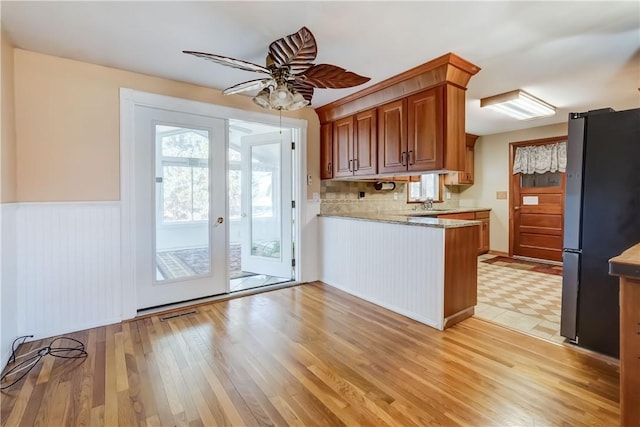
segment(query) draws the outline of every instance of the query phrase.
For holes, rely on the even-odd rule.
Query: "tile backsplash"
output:
[[[407,203],[407,194],[408,182],[397,182],[395,190],[375,190],[374,186],[375,182],[363,181],[322,180],[321,185],[321,213],[326,214],[355,213],[377,213],[394,211],[398,212],[422,209],[422,203]],[[438,208],[459,208],[459,195],[455,187],[444,187],[444,201],[436,204]],[[448,191],[451,198],[445,198]],[[360,198],[360,193],[364,193],[364,197]]]

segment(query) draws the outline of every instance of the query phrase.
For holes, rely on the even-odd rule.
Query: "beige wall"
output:
[[[559,124],[497,134],[482,136],[476,141],[474,156],[475,162],[474,166],[475,171],[474,185],[462,191],[460,195],[460,206],[474,206],[491,208],[491,222],[490,249],[494,251],[509,252],[509,199],[497,200],[496,191],[509,191],[509,143],[558,136],[567,135],[567,123]]]
[[[242,109],[266,112],[253,104],[248,96],[223,97],[220,91],[166,79],[15,49],[15,93],[17,144],[17,201],[74,201],[119,200],[119,91],[121,87]],[[308,198],[315,191],[319,192],[319,124],[316,113],[309,107],[286,115],[290,117],[306,119],[309,123],[307,134],[308,174],[312,174],[312,184],[308,189]]]
[[[0,159],[0,178],[1,182],[0,191],[0,203],[16,202],[16,139],[15,120],[14,97],[14,50],[10,40],[3,31],[0,36],[1,42],[1,69],[0,73],[1,81],[1,136]]]

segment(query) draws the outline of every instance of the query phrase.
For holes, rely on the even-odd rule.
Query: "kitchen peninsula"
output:
[[[440,330],[473,315],[477,299],[477,253],[480,221],[447,219],[391,214],[354,214],[344,215],[321,215],[319,219],[321,256],[321,280],[327,284]]]

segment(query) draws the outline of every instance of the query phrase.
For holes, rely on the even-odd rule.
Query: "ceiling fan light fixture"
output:
[[[260,91],[257,95],[253,97],[253,102],[259,106],[266,109],[270,109],[272,108],[270,102],[270,93],[269,88],[265,88]]]
[[[289,106],[294,100],[294,96],[288,88],[286,84],[279,83],[275,90],[270,94],[269,98],[269,102],[272,108],[277,109],[282,109],[287,110]]]
[[[292,103],[289,105],[288,110],[295,110],[306,107],[308,104],[309,106],[309,101],[304,98],[299,92],[294,92],[293,99]]]
[[[485,107],[520,120],[525,120],[551,116],[555,114],[556,108],[544,101],[524,91],[519,89],[509,92],[481,99],[480,104],[481,108]]]

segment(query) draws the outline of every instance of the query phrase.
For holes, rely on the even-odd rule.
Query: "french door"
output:
[[[241,265],[242,271],[284,278],[292,278],[292,187],[290,178],[292,164],[291,131],[287,129],[275,132],[245,136],[241,139],[242,159],[242,226]]]
[[[135,216],[137,247],[136,260],[137,309],[141,309],[224,293],[228,291],[226,229],[226,164],[227,122],[221,119],[136,105],[135,110]]]

